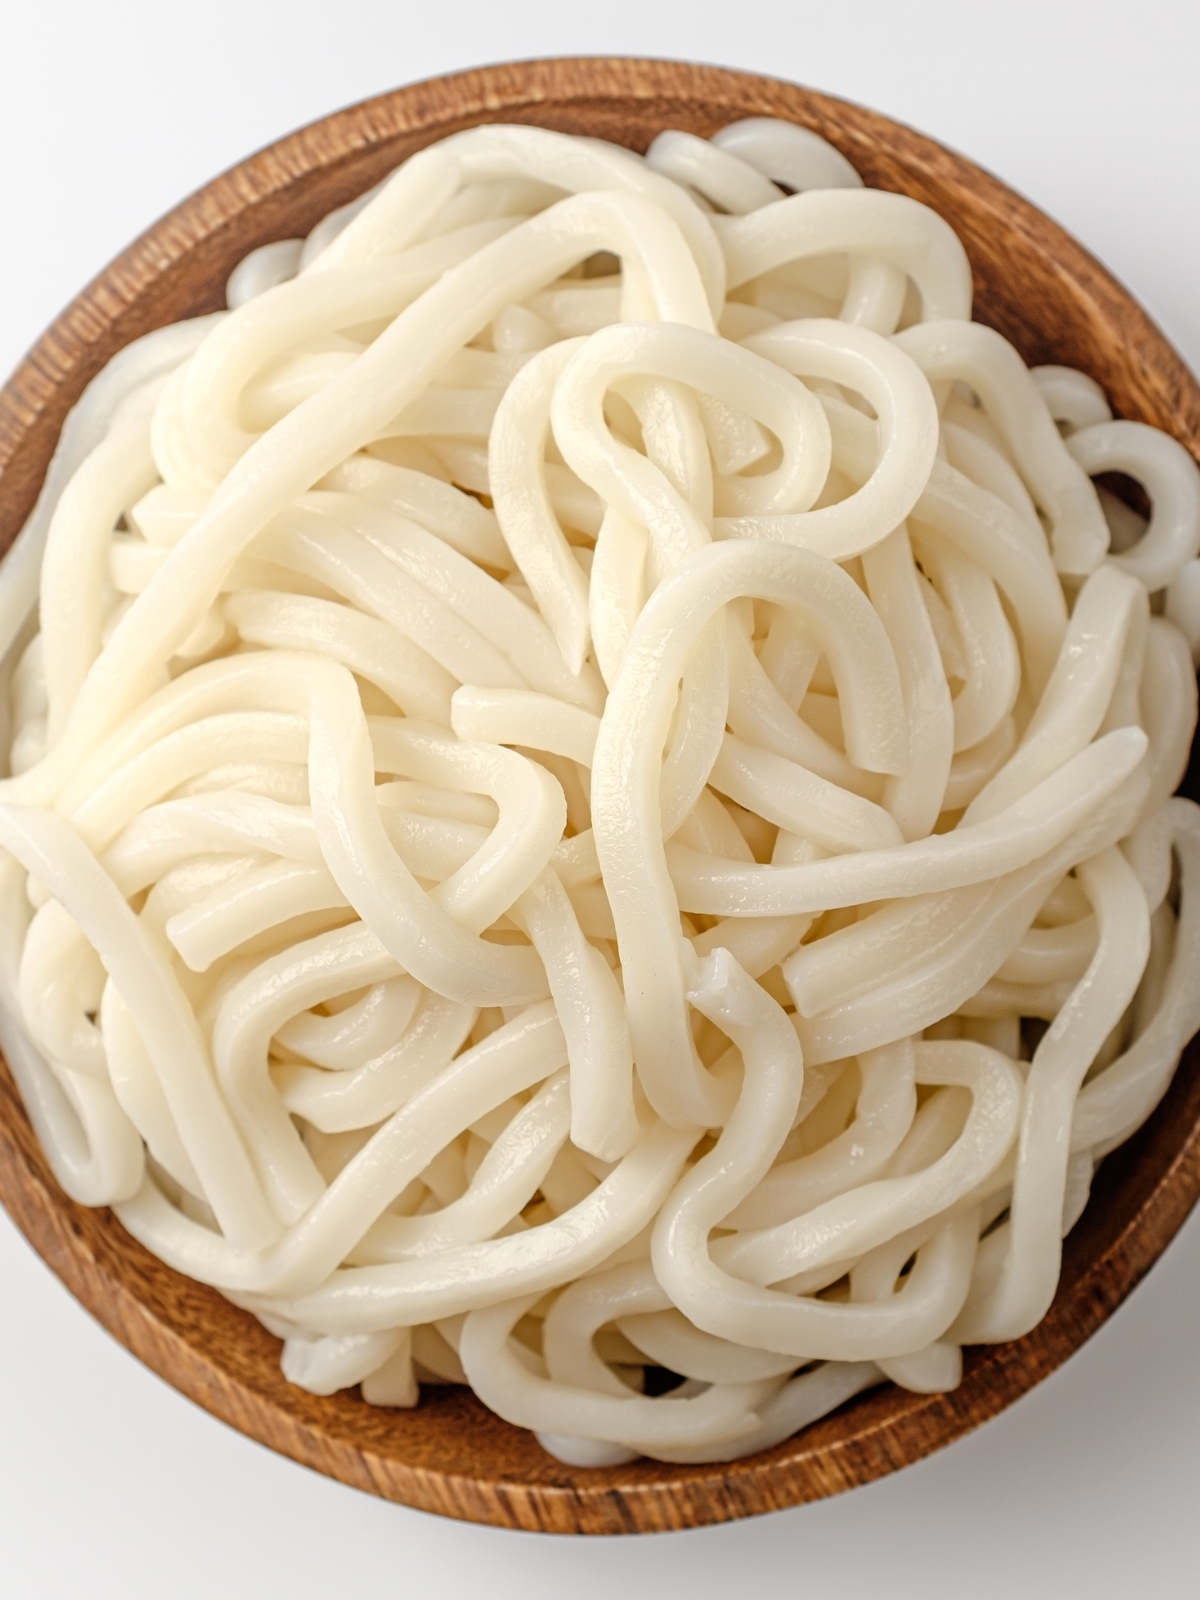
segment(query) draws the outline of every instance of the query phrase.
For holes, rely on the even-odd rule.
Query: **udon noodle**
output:
[[[1145,425],[1115,419],[1095,382],[1067,368],[1033,369],[972,314],[971,270],[954,231],[923,204],[869,188],[831,146],[791,125],[753,119],[703,139],[664,132],[646,155],[530,127],[481,126],[433,145],[307,236],[258,248],[232,274],[228,311],[158,330],[117,355],[69,416],[39,503],[0,572],[10,775],[0,785],[0,1038],[58,1182],[81,1204],[108,1207],[155,1256],[254,1313],[282,1342],[286,1377],[319,1395],[355,1386],[375,1405],[414,1405],[420,1382],[460,1383],[567,1462],[718,1461],[766,1448],[884,1378],[922,1392],[959,1382],[962,1345],[1020,1337],[1046,1314],[1095,1166],[1156,1107],[1200,1015],[1200,812],[1176,797],[1197,716],[1193,653],[1200,645],[1200,473],[1179,444]],[[1145,489],[1149,519],[1091,480],[1116,472]]]

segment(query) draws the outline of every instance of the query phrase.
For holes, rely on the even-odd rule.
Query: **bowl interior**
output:
[[[627,1532],[695,1526],[795,1504],[868,1481],[947,1443],[1012,1402],[1066,1359],[1116,1307],[1166,1246],[1200,1193],[1200,1050],[1193,1042],[1162,1105],[1139,1133],[1101,1165],[1085,1216],[1066,1241],[1061,1285],[1050,1313],[1029,1336],[1012,1344],[967,1350],[963,1385],[947,1396],[917,1396],[889,1385],[865,1395],[776,1449],[734,1464],[688,1468],[645,1462],[595,1471],[565,1467],[461,1390],[429,1388],[413,1412],[369,1408],[353,1392],[321,1400],[286,1384],[278,1370],[279,1342],[217,1294],[170,1271],[127,1236],[109,1212],[79,1208],[57,1190],[5,1067],[0,1060],[0,1200],[55,1272],[104,1326],[155,1371],[224,1421],[296,1460],[363,1489],[432,1511],[497,1525],[565,1532]],[[604,137],[641,150],[665,126],[707,135],[734,118],[772,114],[815,129],[844,152],[871,185],[909,194],[936,209],[960,233],[975,271],[977,316],[1011,338],[1028,362],[1078,365],[1102,383],[1117,414],[1165,428],[1200,458],[1200,387],[1145,313],[1079,245],[1033,207],[970,162],[875,113],[771,79],[678,63],[586,59],[504,65],[415,85],[335,114],[278,142],[217,179],[155,225],[97,278],[46,333],[0,394],[0,551],[8,548],[33,502],[65,413],[92,375],[124,344],[158,325],[222,306],[225,277],[247,251],[267,241],[304,234],[326,211],[363,191],[414,150],[454,130],[486,121],[519,121]],[[1182,792],[1200,793],[1195,756]]]

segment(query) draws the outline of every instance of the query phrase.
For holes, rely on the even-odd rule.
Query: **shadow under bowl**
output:
[[[83,1209],[66,1198],[52,1179],[6,1067],[0,1060],[0,1201],[57,1276],[109,1332],[174,1387],[235,1428],[299,1462],[375,1495],[457,1518],[528,1530],[611,1533],[680,1529],[796,1505],[865,1483],[944,1446],[1002,1409],[1046,1377],[1101,1325],[1163,1251],[1200,1194],[1200,1049],[1192,1043],[1160,1108],[1136,1136],[1102,1163],[1084,1217],[1066,1241],[1060,1287],[1046,1319],[1021,1341],[967,1350],[962,1386],[947,1395],[916,1395],[889,1385],[864,1395],[773,1450],[728,1464],[688,1467],[643,1461],[607,1469],[575,1469],[545,1455],[532,1435],[503,1423],[463,1389],[428,1388],[412,1412],[370,1408],[353,1392],[319,1399],[286,1383],[279,1369],[279,1343],[217,1293],[176,1274],[131,1239],[108,1211]],[[0,394],[0,550],[7,549],[32,505],[66,413],[88,380],[123,346],[156,326],[222,307],[226,277],[247,251],[277,238],[301,236],[332,208],[361,193],[412,152],[453,131],[483,122],[515,121],[607,138],[642,151],[664,127],[709,134],[734,119],[765,114],[812,128],[845,153],[869,185],[908,194],[938,211],[962,238],[975,273],[977,317],[1009,337],[1030,364],[1063,363],[1084,369],[1103,385],[1116,414],[1164,429],[1200,457],[1200,389],[1177,353],[1127,292],[1061,228],[976,165],[877,113],[767,77],[673,62],[586,58],[502,65],[417,84],[346,109],[288,136],[213,181],[152,227],[93,282],[46,332]],[[1195,756],[1182,792],[1198,793]]]

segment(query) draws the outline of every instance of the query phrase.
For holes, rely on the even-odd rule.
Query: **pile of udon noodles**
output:
[[[178,1270],[217,1288],[282,1339],[284,1374],[319,1395],[360,1384],[367,1402],[413,1405],[420,1381],[460,1382],[570,1463],[725,1460],[769,1446],[884,1377],[923,1392],[957,1384],[963,1344],[1019,1337],[1045,1314],[1096,1163],[1149,1116],[1200,1016],[1200,813],[1174,793],[1197,714],[1191,645],[1200,640],[1200,474],[1170,437],[1112,416],[1094,381],[1063,367],[1030,371],[1003,337],[972,321],[968,259],[947,223],[914,200],[865,188],[838,152],[800,128],[752,120],[712,139],[664,132],[645,155],[529,127],[477,127],[427,149],[307,237],[258,249],[233,273],[228,311],[159,330],[119,354],[69,418],[39,506],[2,569],[12,770],[0,793],[3,1044],[58,1180]],[[1089,480],[1117,470],[1142,484],[1149,523]]]

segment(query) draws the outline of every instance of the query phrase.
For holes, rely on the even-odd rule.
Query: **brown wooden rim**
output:
[[[47,1264],[106,1329],[170,1384],[232,1426],[305,1465],[386,1498],[455,1517],[530,1530],[601,1533],[674,1529],[722,1521],[816,1499],[880,1476],[952,1441],[1039,1383],[1106,1319],[1162,1252],[1200,1195],[1200,1052],[1193,1042],[1163,1104],[1138,1135],[1101,1166],[1086,1217],[1068,1239],[1059,1294],[1040,1327],[1019,1342],[969,1351],[961,1388],[945,1396],[918,1396],[888,1387],[864,1396],[771,1452],[729,1465],[687,1468],[646,1462],[592,1471],[564,1467],[461,1391],[435,1390],[411,1413],[383,1413],[346,1394],[322,1401],[286,1385],[278,1371],[276,1341],[213,1292],[174,1274],[136,1245],[108,1214],[68,1202],[48,1171],[6,1067],[0,1061],[0,1200]],[[0,394],[0,551],[7,548],[31,505],[63,417],[85,384],[116,350],[152,327],[219,306],[227,272],[254,245],[303,231],[424,143],[480,121],[516,120],[596,133],[642,147],[657,127],[684,126],[704,135],[737,116],[778,115],[814,128],[843,150],[872,183],[920,197],[954,221],[977,271],[977,314],[1013,339],[1030,362],[1056,360],[1086,367],[1105,387],[1118,413],[1165,427],[1200,456],[1200,387],[1148,317],[1094,259],[1050,220],[972,163],[875,113],[786,83],[723,69],[665,61],[585,58],[505,64],[423,82],[351,107],[289,135],[214,180],[149,229],[93,281],[43,335]]]

